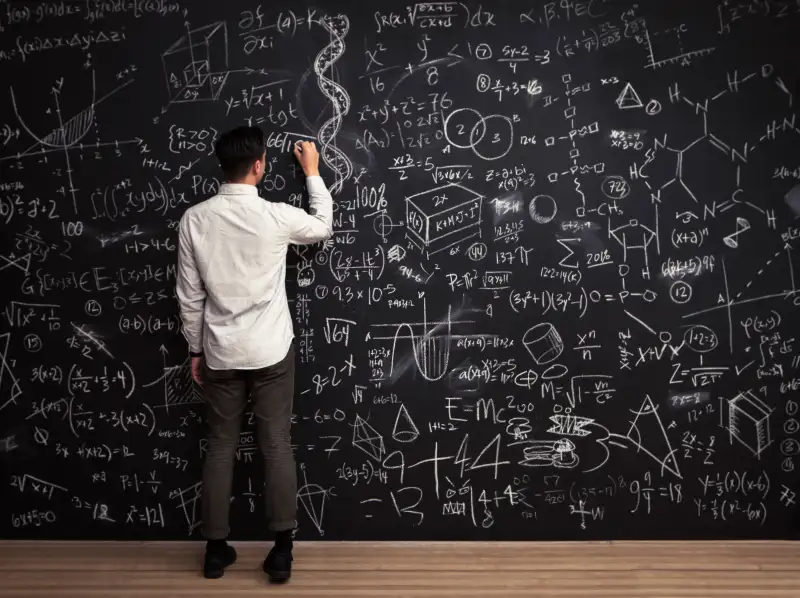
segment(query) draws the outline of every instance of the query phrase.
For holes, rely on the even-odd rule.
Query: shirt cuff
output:
[[[315,187],[317,191],[318,190],[324,190],[324,183],[321,175],[311,175],[306,177],[306,183],[311,191],[311,187]]]

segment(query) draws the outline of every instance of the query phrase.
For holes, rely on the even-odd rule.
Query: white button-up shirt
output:
[[[258,369],[277,363],[285,357],[294,336],[285,285],[288,244],[309,244],[325,240],[332,235],[332,198],[320,175],[305,178],[310,199],[309,212],[285,203],[274,203],[261,198],[255,185],[222,183],[217,195],[187,209],[179,223],[178,261],[176,290],[183,324],[182,331],[192,353],[203,352],[207,366],[212,369]]]

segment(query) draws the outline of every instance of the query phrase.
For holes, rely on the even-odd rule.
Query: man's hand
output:
[[[319,176],[318,163],[319,165],[319,155],[313,142],[302,141],[296,143],[294,147],[294,153],[306,176]]]
[[[198,384],[203,385],[202,374],[203,357],[191,357],[191,371],[192,377]]]

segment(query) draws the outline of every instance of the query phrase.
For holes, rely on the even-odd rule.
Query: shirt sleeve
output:
[[[289,241],[293,244],[311,244],[328,239],[332,234],[332,197],[320,175],[306,177],[306,184],[309,194],[309,212],[288,204],[282,204],[287,208],[286,213],[289,230]]]
[[[205,286],[198,270],[195,257],[191,238],[189,234],[187,218],[185,214],[180,221],[178,229],[178,259],[176,293],[178,298],[181,318],[183,324],[182,332],[188,343],[190,353],[201,354],[203,345],[202,334],[204,320],[204,308],[206,296]]]

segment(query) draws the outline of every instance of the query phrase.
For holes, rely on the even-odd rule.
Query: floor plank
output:
[[[271,596],[396,598],[401,597],[480,596],[486,598],[513,596],[565,598],[609,597],[698,598],[734,597],[800,598],[800,542],[617,542],[553,543],[392,543],[306,542],[296,544],[294,575],[288,584],[270,587],[259,567],[270,545],[262,543],[235,543],[240,558],[221,580],[204,580],[200,574],[203,544],[199,542],[78,542],[8,542],[0,543],[0,598],[144,597],[157,596],[163,598],[229,596]]]

